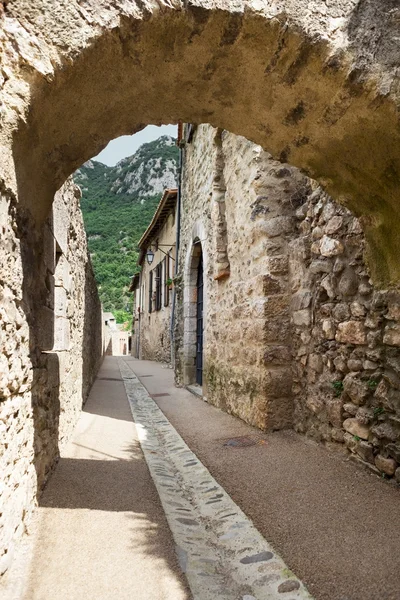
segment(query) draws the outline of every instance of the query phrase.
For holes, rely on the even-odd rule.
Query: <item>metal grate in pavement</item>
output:
[[[104,377],[97,377],[97,380],[110,381],[124,381],[120,378]]]
[[[137,375],[137,377],[142,378],[149,377],[153,377],[153,375],[152,374],[148,374],[142,375],[138,374],[140,375]]]
[[[223,442],[223,446],[227,447],[236,448],[242,448],[254,446],[259,445],[267,445],[267,441],[260,437],[256,436],[252,437],[246,436],[237,437],[220,440]]]
[[[170,397],[170,394],[168,393],[155,393],[157,394],[153,394],[149,395],[154,399],[154,398],[165,397],[167,396]]]

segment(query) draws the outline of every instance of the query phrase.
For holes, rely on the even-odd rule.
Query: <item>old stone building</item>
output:
[[[365,259],[365,241],[360,222],[349,210],[335,203],[317,184],[289,165],[274,161],[268,153],[245,139],[206,125],[200,125],[185,144],[183,168],[181,243],[179,255],[179,295],[176,340],[177,344],[177,381],[182,384],[202,383],[203,396],[210,402],[265,430],[293,427],[298,431],[337,449],[345,449],[376,472],[400,480],[400,296],[396,290],[374,288]]]
[[[139,255],[138,264],[141,268],[141,272],[133,278],[130,290],[135,293],[133,315],[132,355],[138,358],[171,362],[171,325],[173,298],[172,290],[175,265],[176,225],[176,209],[177,189],[166,189],[156,210],[152,220],[139,242]]]
[[[111,312],[103,312],[102,316],[103,320],[103,329],[104,351],[106,355],[115,356],[121,356],[130,354],[131,337],[128,331],[124,330],[123,325],[117,324],[115,317]]]
[[[396,1],[309,0],[156,2],[72,0],[13,0],[0,2],[0,181],[1,332],[0,381],[1,516],[0,571],[6,570],[12,558],[14,544],[26,529],[40,489],[74,423],[101,356],[101,317],[80,219],[63,220],[68,226],[68,247],[52,239],[49,215],[56,196],[74,214],[78,198],[67,177],[117,136],[138,131],[148,124],[185,122],[208,123],[252,140],[258,146],[212,129],[203,131],[206,153],[190,143],[186,151],[187,165],[197,157],[198,185],[187,183],[193,205],[179,257],[186,292],[180,291],[179,323],[185,323],[177,333],[180,376],[185,382],[194,378],[195,298],[203,264],[204,324],[203,388],[207,398],[263,428],[289,426],[293,421],[297,429],[349,449],[386,474],[398,473],[399,391],[397,290],[399,286],[400,58],[398,43],[399,10]],[[332,196],[338,205],[289,164],[301,168]],[[246,361],[246,373],[239,372],[238,355]],[[72,284],[63,270],[64,257],[69,265]],[[261,147],[282,163],[273,162]],[[245,400],[238,402],[238,388]]]

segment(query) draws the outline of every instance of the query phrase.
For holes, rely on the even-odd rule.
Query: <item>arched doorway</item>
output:
[[[207,252],[204,228],[201,222],[197,222],[192,232],[192,240],[187,250],[185,267],[184,271],[183,322],[183,383],[187,386],[195,386],[196,392],[203,393],[203,372],[205,367],[204,352],[206,337],[206,322],[207,288],[206,274],[207,270]]]

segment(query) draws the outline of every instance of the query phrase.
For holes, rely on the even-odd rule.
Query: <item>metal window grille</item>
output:
[[[166,258],[165,256],[163,263],[164,265],[164,306],[168,306],[169,304],[169,284],[167,283],[169,278],[170,278],[170,268],[169,270],[170,255],[168,251]]]
[[[161,309],[162,305],[162,263],[160,263],[156,266],[155,273],[156,284],[155,303],[155,310],[158,311]]]

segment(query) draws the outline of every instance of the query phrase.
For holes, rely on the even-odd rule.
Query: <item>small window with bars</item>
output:
[[[155,271],[155,281],[156,285],[155,294],[155,310],[158,311],[161,309],[162,305],[162,263],[160,263],[156,266]]]
[[[152,299],[153,293],[153,271],[150,271],[149,274],[149,307],[148,312],[151,313],[152,311],[152,307],[153,297]]]
[[[169,251],[163,261],[164,281],[164,306],[168,306],[169,304],[169,285],[170,273],[169,262],[170,260]]]

